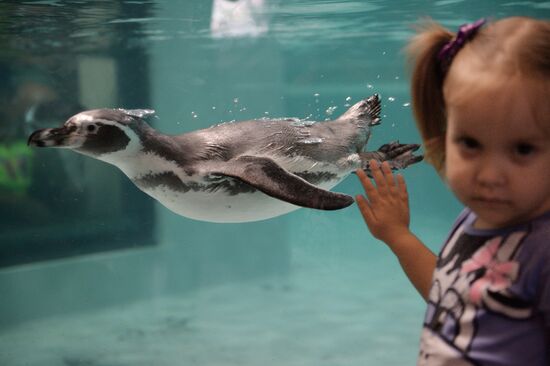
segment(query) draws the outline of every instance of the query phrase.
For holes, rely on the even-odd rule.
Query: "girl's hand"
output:
[[[376,160],[370,160],[369,165],[376,187],[361,169],[356,172],[365,190],[366,197],[361,195],[356,195],[356,201],[366,223],[369,229],[376,238],[386,243],[397,257],[405,273],[424,299],[428,300],[431,284],[432,275],[436,265],[436,257],[409,229],[410,218],[409,213],[408,196],[404,179],[401,175],[393,176],[389,164],[385,161],[381,166]]]
[[[373,236],[391,246],[400,242],[400,238],[410,234],[409,228],[410,216],[408,201],[408,195],[405,182],[401,175],[394,176],[388,163],[384,162],[381,166],[376,160],[371,160],[369,164],[376,186],[371,181],[366,175],[364,171],[360,169],[356,172],[364,188],[366,197],[358,194],[355,198],[361,213],[367,225]]]

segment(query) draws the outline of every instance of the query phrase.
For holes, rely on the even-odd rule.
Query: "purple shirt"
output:
[[[472,228],[476,215],[467,209],[458,218],[438,258],[433,278],[422,335],[418,365],[513,365],[550,366],[550,211],[529,223],[496,230],[483,230]]]

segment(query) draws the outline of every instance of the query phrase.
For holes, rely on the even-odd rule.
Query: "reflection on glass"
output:
[[[140,49],[119,49],[119,43],[129,29],[112,29],[112,33],[95,36],[95,42],[84,46],[73,41],[83,32],[104,32],[95,18],[115,16],[124,10],[117,2],[104,6],[99,14],[94,13],[94,22],[88,21],[92,7],[62,7],[61,11],[47,4],[20,4],[10,3],[0,5],[4,19],[19,19],[19,22],[1,22],[4,52],[0,58],[0,77],[4,82],[0,84],[0,229],[0,266],[4,266],[137,245],[152,244],[152,218],[150,209],[143,214],[137,210],[148,205],[119,176],[113,177],[101,172],[102,168],[86,162],[82,157],[59,150],[38,154],[27,146],[27,137],[34,130],[58,125],[86,107],[117,105],[131,98],[132,103],[147,104],[146,73],[134,73],[125,56],[129,52],[144,55]],[[120,79],[139,83],[142,93],[129,96]],[[135,233],[130,232],[132,219],[140,218],[145,224]],[[47,33],[49,37],[35,37],[41,33]],[[88,55],[92,50],[101,55],[95,56]]]

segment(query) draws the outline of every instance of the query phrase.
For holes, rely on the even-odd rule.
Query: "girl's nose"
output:
[[[479,163],[477,171],[476,178],[477,183],[483,186],[490,187],[497,187],[502,185],[506,182],[506,178],[505,165],[497,159],[485,158],[487,159],[482,159]]]

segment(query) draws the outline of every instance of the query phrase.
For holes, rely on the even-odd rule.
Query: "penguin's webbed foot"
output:
[[[372,159],[382,162],[387,161],[393,171],[406,168],[410,165],[414,164],[423,160],[423,155],[413,155],[414,152],[419,149],[420,145],[416,144],[400,144],[399,141],[394,141],[383,145],[376,151],[364,152],[360,154],[362,162],[362,168],[370,178],[371,177],[369,162]]]

